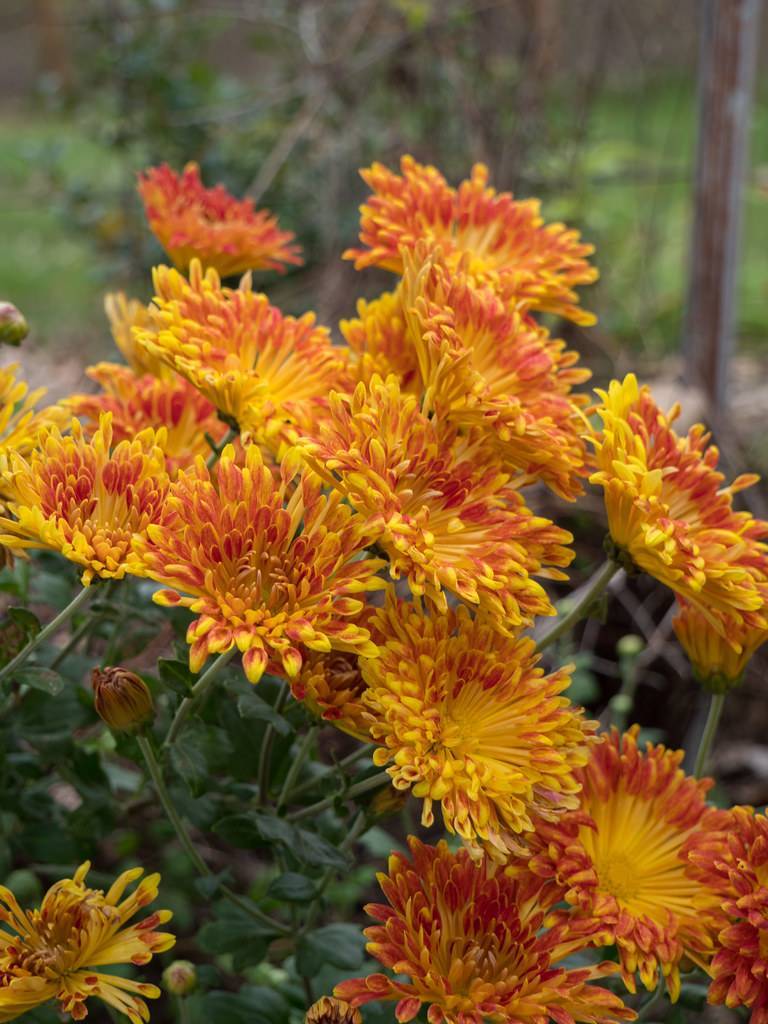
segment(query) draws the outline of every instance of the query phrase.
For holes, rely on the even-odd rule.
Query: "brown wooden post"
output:
[[[744,177],[748,150],[751,106],[755,75],[761,0],[699,0],[697,7],[701,21],[699,84],[698,144],[695,173],[695,204],[684,338],[686,384],[702,388],[714,412],[723,409],[726,399],[728,369],[736,326],[735,287],[739,251]]]

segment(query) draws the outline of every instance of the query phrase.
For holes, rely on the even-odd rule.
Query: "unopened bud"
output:
[[[154,717],[154,706],[151,693],[145,682],[134,673],[119,667],[94,668],[92,672],[92,684],[94,692],[94,706],[98,714],[113,731],[136,731]]]
[[[620,638],[617,644],[617,652],[621,658],[637,658],[646,646],[646,643],[643,638],[635,634],[626,634]]]
[[[163,972],[162,977],[163,985],[166,991],[173,995],[182,997],[190,994],[197,988],[197,978],[196,967],[192,962],[185,960],[177,960],[170,964]]]
[[[0,301],[0,343],[18,347],[28,333],[28,324],[21,312],[11,302]]]
[[[312,1005],[306,1013],[305,1024],[362,1024],[362,1018],[360,1012],[342,1000],[331,997],[324,996]]]

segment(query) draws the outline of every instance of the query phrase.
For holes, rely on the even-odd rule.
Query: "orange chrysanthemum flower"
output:
[[[418,164],[411,156],[401,158],[401,176],[378,163],[360,173],[375,194],[362,206],[360,240],[365,248],[347,250],[343,257],[355,260],[356,269],[377,265],[398,273],[403,273],[403,254],[425,241],[430,247],[440,246],[453,266],[466,255],[471,275],[481,282],[491,284],[511,300],[525,300],[531,308],[557,313],[581,324],[594,324],[594,316],[579,308],[575,287],[593,282],[599,276],[587,259],[594,248],[580,241],[579,233],[559,223],[544,224],[538,199],[521,201],[488,187],[488,170],[483,164],[475,164],[469,177],[454,190],[435,167]]]
[[[598,408],[604,428],[594,439],[598,471],[589,479],[603,487],[611,537],[615,545],[629,556],[634,564],[678,593],[725,636],[724,620],[730,619],[754,627],[768,627],[758,580],[763,577],[768,547],[762,540],[768,533],[768,524],[732,508],[733,495],[756,481],[752,475],[739,476],[729,487],[722,487],[724,478],[717,470],[718,451],[700,425],[693,427],[685,437],[679,437],[670,426],[680,410],[664,415],[655,404],[647,387],[639,388],[633,373],[621,382],[613,381],[608,392],[598,391],[603,404]]]
[[[179,469],[191,465],[197,455],[207,456],[211,450],[206,434],[217,444],[222,441],[228,427],[217,417],[214,406],[185,379],[176,375],[170,380],[162,380],[149,374],[138,376],[128,367],[105,362],[89,368],[86,374],[101,386],[102,394],[73,395],[65,402],[73,414],[83,421],[86,431],[93,432],[105,411],[112,414],[113,443],[131,439],[146,428],[166,428],[165,453],[169,473],[173,476]]]
[[[336,650],[375,655],[368,630],[356,624],[363,604],[357,595],[384,586],[376,574],[383,562],[359,557],[367,539],[357,518],[337,495],[323,496],[318,480],[305,473],[293,487],[294,468],[285,460],[277,480],[256,446],[246,448],[241,466],[236,464],[234,447],[226,446],[212,476],[201,458],[171,485],[163,523],[149,530],[135,545],[138,562],[131,570],[171,587],[154,593],[158,604],[187,607],[198,616],[187,629],[191,671],[198,672],[209,655],[236,648],[243,653],[243,666],[249,681],[258,682],[271,657],[291,679],[297,675],[303,664],[302,647],[321,652]]]
[[[55,426],[40,432],[39,447],[26,459],[15,452],[10,458],[10,469],[5,474],[5,485],[10,495],[8,503],[9,516],[0,517],[0,542],[14,548],[43,548],[59,551],[68,559],[84,567],[82,582],[87,586],[94,576],[119,579],[127,573],[132,541],[161,519],[169,484],[163,451],[165,431],[144,430],[131,441],[124,440],[112,448],[111,414],[104,413],[97,431],[87,438],[80,423],[73,419],[71,436],[63,436]]]
[[[24,912],[9,889],[0,886],[0,920],[5,927],[0,932],[0,1022],[12,1021],[48,1001],[57,1000],[60,1010],[79,1022],[88,1016],[87,1000],[95,996],[129,1018],[132,1024],[144,1024],[150,1017],[143,997],[158,998],[160,988],[109,973],[102,973],[97,968],[121,964],[144,966],[154,955],[170,949],[176,941],[172,934],[155,930],[172,918],[169,910],[156,911],[133,926],[126,923],[157,897],[160,875],[146,876],[131,894],[125,897],[126,888],[144,873],[139,867],[120,874],[107,893],[86,887],[85,880],[90,865],[87,861],[69,878],[57,882],[46,892],[39,909]]]
[[[104,301],[104,308],[108,319],[113,340],[129,366],[137,376],[151,375],[163,380],[176,380],[176,372],[161,360],[155,357],[143,346],[138,343],[134,335],[135,329],[151,330],[154,320],[154,306],[146,305],[135,299],[130,299],[122,292],[106,294]]]
[[[38,444],[41,431],[54,426],[64,427],[70,416],[61,406],[49,406],[39,410],[35,408],[47,391],[43,387],[30,393],[27,383],[17,378],[18,364],[0,368],[0,470],[7,470],[12,452],[26,457]]]
[[[304,1024],[362,1024],[362,1018],[359,1011],[343,1001],[330,997],[324,996],[313,1004],[307,1012]]]
[[[149,352],[188,379],[219,411],[262,444],[274,443],[283,433],[288,423],[312,423],[314,409],[323,406],[330,390],[346,383],[344,351],[332,345],[327,328],[317,325],[311,312],[298,319],[283,315],[264,295],[253,291],[247,275],[236,290],[222,286],[217,272],[212,269],[203,274],[200,263],[193,259],[188,280],[174,270],[164,267],[155,268],[154,281],[156,291],[154,323],[147,328],[136,327],[133,335]]]
[[[452,854],[444,841],[433,848],[409,837],[411,859],[396,853],[389,858],[388,874],[379,874],[379,882],[388,903],[367,905],[366,912],[381,924],[367,929],[368,951],[396,976],[378,973],[338,984],[334,994],[357,1007],[375,1000],[397,1001],[395,1015],[398,1022],[410,1022],[426,1005],[429,1024],[532,1024],[588,1022],[598,1024],[634,1019],[634,1014],[610,991],[588,983],[613,972],[613,963],[569,970],[559,962],[585,944],[586,937],[570,935],[565,927],[544,928],[545,918],[552,905],[540,881],[530,875],[513,879],[486,859],[475,861],[465,849]]]
[[[139,176],[138,187],[151,229],[178,268],[185,272],[195,258],[226,277],[254,269],[284,270],[286,264],[301,265],[300,250],[293,242],[293,233],[281,230],[275,217],[265,210],[256,210],[251,199],[237,200],[221,185],[205,188],[201,180],[198,164],[189,162],[180,176],[166,164],[151,168]]]
[[[713,812],[710,824],[692,836],[687,849],[690,873],[704,888],[697,907],[716,933],[715,952],[708,969],[713,980],[708,994],[710,1004],[748,1007],[751,1011],[750,1024],[768,1024],[768,819],[764,813],[755,813],[751,807],[736,807],[728,811]]]
[[[571,563],[570,534],[530,512],[508,477],[489,456],[482,442],[458,437],[454,429],[421,413],[416,396],[402,395],[394,376],[384,381],[375,376],[368,387],[360,382],[351,397],[331,394],[329,417],[318,424],[315,437],[302,439],[301,446],[312,467],[365,517],[369,530],[389,556],[392,577],[406,576],[413,594],[424,595],[442,612],[447,608],[446,589],[488,614],[499,630],[507,633],[536,616],[555,613],[546,592],[532,577],[565,578],[559,567]]]
[[[373,301],[357,300],[357,317],[341,321],[339,327],[350,349],[350,371],[354,380],[369,383],[376,374],[384,380],[391,374],[396,375],[402,391],[421,395],[423,387],[414,339],[410,336],[407,328],[402,283],[392,292],[385,292]]]
[[[350,652],[333,651],[329,653],[310,651],[303,658],[302,670],[291,682],[291,690],[294,698],[304,703],[312,712],[341,730],[363,741],[370,741],[369,720],[362,698],[366,690],[358,655]]]
[[[593,748],[588,765],[574,773],[582,788],[579,810],[567,813],[554,823],[541,821],[531,844],[533,857],[522,866],[549,880],[558,898],[563,898],[575,909],[555,913],[555,920],[575,919],[591,922],[597,927],[592,942],[596,945],[617,945],[623,980],[630,992],[636,992],[635,973],[649,991],[657,986],[661,969],[673,1001],[680,992],[679,962],[683,954],[701,957],[709,947],[709,936],[694,905],[699,887],[687,874],[683,846],[706,814],[705,795],[713,782],[685,776],[680,766],[684,753],[648,744],[644,753],[637,746],[637,726],[622,736],[614,729]]]
[[[433,825],[433,803],[439,803],[446,828],[471,843],[481,843],[490,853],[503,856],[520,848],[520,834],[533,829],[532,814],[553,817],[578,805],[578,786],[572,769],[586,763],[594,723],[584,722],[582,710],[575,708],[563,694],[570,682],[570,666],[545,676],[531,638],[508,639],[470,615],[466,608],[448,609],[444,615],[429,617],[409,604],[390,601],[371,621],[379,648],[379,658],[362,660],[364,679],[368,687],[362,698],[370,712],[369,733],[382,745],[374,754],[374,763],[387,767],[396,789],[409,789],[423,801],[422,825]]]
[[[748,622],[730,619],[724,620],[722,628],[715,629],[703,614],[683,600],[678,600],[679,613],[673,621],[674,632],[692,664],[695,676],[710,692],[722,693],[739,685],[749,662],[755,653],[768,639],[768,627],[753,625]],[[766,595],[766,584],[758,584],[760,592]]]
[[[493,446],[506,466],[546,483],[569,500],[581,493],[581,477],[586,476],[585,418],[580,410],[587,402],[587,396],[575,394],[572,389],[590,378],[589,371],[577,366],[578,356],[525,313],[504,303],[490,289],[476,287],[466,272],[466,257],[457,271],[450,272],[439,252],[424,258],[425,250],[418,246],[411,256],[406,256],[403,300],[412,345],[417,355],[423,389],[435,413],[464,429],[474,428]]]

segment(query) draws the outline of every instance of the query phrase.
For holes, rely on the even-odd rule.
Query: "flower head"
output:
[[[396,852],[389,858],[388,873],[379,875],[379,882],[388,903],[367,905],[366,912],[380,924],[366,930],[369,953],[396,976],[379,973],[343,982],[335,988],[335,994],[356,1007],[375,1000],[396,1001],[395,1016],[398,1022],[410,1022],[426,1005],[428,1024],[532,1024],[588,1022],[602,1024],[635,1018],[612,992],[588,983],[612,971],[614,964],[568,970],[559,962],[586,942],[568,935],[566,927],[545,928],[545,918],[551,906],[540,881],[531,876],[512,879],[487,859],[474,860],[465,849],[452,854],[444,841],[433,848],[409,837],[410,859]]]
[[[511,300],[525,300],[531,308],[557,313],[582,324],[594,323],[594,317],[578,307],[575,287],[595,281],[598,272],[586,260],[594,248],[580,241],[579,233],[559,223],[545,224],[541,216],[539,200],[516,201],[510,193],[498,193],[488,185],[489,170],[482,164],[475,164],[469,177],[454,190],[436,168],[419,164],[410,156],[402,157],[400,176],[377,162],[360,174],[375,194],[362,206],[360,240],[364,248],[347,250],[345,258],[354,259],[358,269],[372,265],[403,273],[403,255],[424,241],[431,247],[439,246],[454,266],[466,255],[471,275],[482,283],[489,283]]]
[[[363,741],[370,741],[368,716],[362,699],[366,689],[358,655],[352,652],[334,651],[327,653],[311,651],[304,654],[301,671],[291,682],[291,690],[294,698],[301,701],[314,713],[343,731]]]
[[[212,475],[202,459],[178,477],[169,490],[164,521],[136,541],[137,564],[131,570],[171,587],[154,593],[157,604],[187,607],[197,616],[187,630],[191,669],[197,673],[209,656],[236,648],[243,653],[244,672],[253,683],[258,681],[271,658],[292,679],[303,665],[302,649],[376,654],[367,629],[355,624],[363,605],[359,595],[384,585],[376,575],[382,561],[360,557],[367,540],[361,522],[337,495],[323,496],[318,479],[305,472],[294,486],[295,460],[285,460],[277,480],[256,446],[246,447],[242,465],[237,464],[233,447],[227,445]]]
[[[144,873],[139,867],[122,873],[107,892],[88,888],[85,881],[90,865],[87,861],[69,878],[57,882],[46,892],[39,909],[24,911],[8,888],[0,887],[0,919],[5,927],[0,932],[0,1021],[10,1021],[50,1000],[57,1000],[60,1010],[79,1022],[88,1016],[87,999],[97,996],[135,1024],[149,1021],[149,1011],[142,997],[157,998],[161,993],[156,986],[101,972],[97,968],[119,964],[146,965],[155,954],[165,952],[175,944],[174,936],[156,929],[171,919],[169,910],[156,911],[134,925],[127,922],[157,897],[159,874],[145,877],[130,895],[125,895],[127,887]]]
[[[94,706],[97,713],[112,730],[133,732],[139,729],[154,717],[154,707],[152,695],[146,683],[135,673],[120,667],[97,668],[92,669],[91,678],[94,695]]]
[[[154,318],[154,307],[145,305],[138,300],[129,298],[122,292],[106,294],[104,301],[104,307],[110,326],[111,333],[116,346],[135,375],[140,377],[147,374],[166,380],[173,380],[176,376],[175,371],[161,360],[155,357],[143,346],[136,341],[135,330],[151,330]]]
[[[629,556],[634,564],[666,585],[698,610],[722,636],[728,636],[723,622],[731,620],[751,626],[767,627],[758,580],[765,576],[768,524],[732,508],[733,495],[756,481],[757,477],[745,475],[737,478],[729,487],[722,487],[724,479],[717,469],[718,452],[701,425],[694,426],[685,437],[678,437],[671,425],[679,410],[664,415],[655,404],[647,387],[640,388],[632,373],[623,382],[613,381],[607,393],[599,390],[603,428],[595,439],[597,470],[590,479],[603,487],[611,537],[615,545]]]
[[[359,1012],[344,1001],[335,998],[324,996],[313,1004],[306,1013],[305,1024],[362,1024],[362,1018]]]
[[[8,508],[12,516],[0,517],[0,543],[14,547],[59,550],[66,558],[84,567],[82,581],[87,586],[94,576],[119,579],[127,573],[132,541],[161,519],[169,485],[162,448],[165,440],[164,431],[144,430],[131,441],[125,440],[112,447],[111,416],[103,413],[98,430],[87,439],[78,420],[72,420],[72,435],[64,437],[55,426],[41,431],[38,448],[26,459],[16,452],[10,456],[10,469],[5,474],[5,486],[9,493]]]
[[[211,454],[206,434],[216,443],[221,442],[227,430],[210,401],[185,379],[174,374],[168,379],[161,379],[148,373],[139,376],[128,367],[105,362],[89,368],[86,374],[103,389],[99,394],[70,395],[65,404],[83,423],[87,432],[94,432],[104,412],[112,413],[113,443],[132,439],[145,428],[166,429],[164,451],[169,473],[173,476],[180,469],[191,465],[197,456]]]
[[[26,457],[38,444],[41,431],[54,426],[64,427],[70,417],[65,409],[59,406],[50,406],[37,410],[36,406],[47,392],[44,387],[30,392],[27,383],[17,378],[18,365],[14,364],[0,368],[0,470],[7,470],[13,452]],[[3,482],[0,489],[4,493],[8,490]]]
[[[680,992],[679,964],[683,953],[701,958],[710,940],[694,906],[699,886],[686,874],[685,843],[706,816],[705,794],[713,782],[685,776],[680,766],[684,753],[648,744],[644,753],[638,749],[636,727],[621,736],[615,729],[593,748],[588,764],[574,773],[582,786],[579,810],[568,812],[555,822],[540,822],[531,843],[534,856],[522,866],[551,882],[556,894],[574,908],[554,915],[559,920],[571,916],[595,924],[594,944],[617,946],[624,983],[632,993],[636,990],[635,973],[649,991],[657,986],[661,969],[673,1000]]]
[[[768,627],[754,624],[748,621],[728,618],[723,621],[723,626],[716,629],[700,611],[682,599],[678,599],[678,614],[673,620],[674,632],[692,664],[695,676],[710,692],[725,692],[740,684],[749,661],[755,653],[768,639]],[[766,584],[759,584],[760,591],[768,597]]]
[[[768,819],[764,813],[755,813],[751,807],[736,807],[728,811],[714,812],[710,824],[692,836],[687,849],[691,873],[703,887],[698,908],[706,917],[716,933],[715,952],[708,969],[713,980],[708,995],[709,1003],[731,1007],[743,1006],[751,1009],[750,1024],[768,1024],[768,862]]]
[[[193,259],[188,280],[175,270],[159,266],[154,273],[156,294],[154,320],[149,327],[134,329],[134,338],[154,356],[188,379],[218,410],[261,443],[268,444],[281,437],[288,423],[311,424],[314,410],[323,406],[329,391],[346,383],[343,351],[332,345],[327,328],[317,325],[311,312],[298,319],[283,315],[263,294],[254,292],[247,275],[236,290],[222,286],[217,272],[210,268],[204,275],[199,261]]]
[[[454,428],[422,413],[415,395],[403,395],[393,375],[384,381],[375,376],[368,386],[360,382],[351,397],[332,393],[329,415],[301,445],[312,467],[365,517],[372,534],[388,555],[392,577],[407,577],[412,593],[425,596],[441,611],[447,609],[447,590],[489,615],[498,629],[506,633],[535,616],[554,613],[549,598],[534,576],[564,579],[559,568],[571,562],[570,534],[529,511],[513,484],[481,442],[459,436]]]
[[[404,259],[403,303],[412,347],[417,355],[423,391],[436,414],[465,430],[474,429],[493,447],[504,465],[533,479],[541,479],[565,498],[573,498],[581,492],[581,478],[586,476],[585,418],[581,410],[588,398],[572,390],[591,376],[588,370],[578,367],[578,354],[567,350],[563,341],[555,339],[525,311],[503,302],[490,288],[477,286],[466,271],[469,262],[466,256],[456,270],[450,270],[439,252],[429,253],[420,245]]]
[[[520,847],[520,834],[533,829],[532,815],[552,817],[578,805],[578,789],[572,769],[585,763],[594,723],[584,722],[582,713],[563,694],[570,682],[570,667],[545,675],[530,637],[506,638],[471,616],[464,606],[430,618],[407,603],[391,601],[375,615],[372,624],[379,648],[379,658],[363,660],[363,676],[368,687],[362,698],[370,713],[369,732],[380,744],[373,761],[387,767],[395,786],[423,799],[422,825],[433,825],[433,803],[439,803],[447,830],[502,857]]]
[[[251,199],[236,200],[221,184],[206,189],[201,180],[198,165],[190,161],[179,175],[166,164],[151,168],[139,176],[138,186],[150,227],[177,267],[185,272],[195,257],[224,276],[236,275],[252,269],[284,270],[286,264],[301,264],[298,247],[293,242],[294,234],[280,229],[276,218],[266,210],[256,210]]]
[[[394,291],[384,293],[372,301],[358,300],[356,317],[340,321],[340,329],[350,349],[350,370],[354,380],[368,383],[376,375],[384,379],[394,373],[402,391],[421,395],[423,387],[414,339],[408,334],[402,282]]]

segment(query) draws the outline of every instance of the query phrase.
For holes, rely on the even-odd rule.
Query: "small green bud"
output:
[[[162,977],[163,985],[167,992],[173,995],[182,997],[190,994],[197,988],[197,978],[196,967],[192,962],[185,960],[176,960],[163,971]]]
[[[29,332],[27,321],[19,310],[11,302],[0,301],[0,343],[18,347]]]
[[[645,642],[643,638],[635,634],[627,634],[620,638],[617,644],[617,652],[621,658],[635,658],[639,656],[645,646]]]

